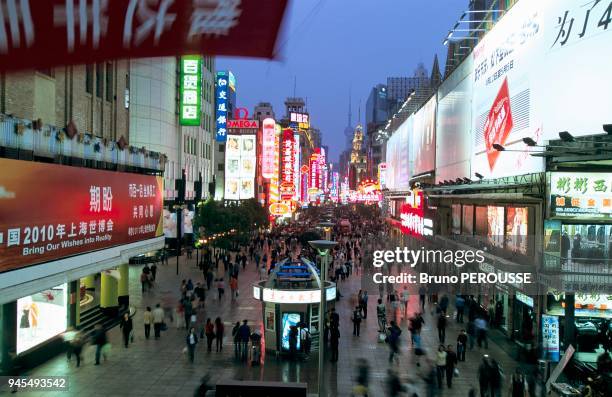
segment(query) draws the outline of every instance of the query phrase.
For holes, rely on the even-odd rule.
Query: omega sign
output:
[[[236,108],[234,112],[234,120],[227,120],[227,128],[254,129],[259,129],[259,120],[248,120],[249,113],[246,108]]]

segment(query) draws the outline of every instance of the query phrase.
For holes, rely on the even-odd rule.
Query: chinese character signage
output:
[[[264,178],[270,179],[274,174],[274,163],[276,152],[279,150],[275,144],[275,123],[274,119],[268,118],[263,120],[262,137],[262,156],[261,171]]]
[[[297,128],[305,130],[309,128],[310,127],[309,120],[309,115],[304,113],[290,113],[290,121],[291,123],[296,125]]]
[[[200,126],[202,86],[201,56],[193,55],[191,56],[182,56],[180,62],[180,103],[179,112],[180,124],[188,126]]]
[[[309,162],[309,173],[310,171],[309,180],[309,187],[308,191],[310,196],[310,201],[314,201],[313,195],[319,194],[319,159],[320,155],[316,152],[311,155]]]
[[[225,142],[227,139],[227,132],[228,110],[229,86],[228,88],[229,79],[226,72],[218,72],[217,77],[215,99],[215,103],[216,109],[215,113],[216,121],[216,142]]]
[[[612,218],[612,174],[608,173],[560,172],[552,172],[550,182],[551,206],[552,216],[561,217],[597,218],[606,219]]]
[[[544,358],[555,362],[559,361],[560,356],[559,343],[559,339],[560,335],[559,330],[559,318],[556,316],[542,314],[542,342]]]
[[[300,138],[299,134],[294,134],[294,182],[295,194],[293,200],[298,201],[300,198],[300,188],[301,180],[300,173],[301,153]]]
[[[294,177],[294,163],[295,155],[294,134],[292,129],[284,129],[283,131],[281,147],[281,200],[291,200],[294,196],[295,192]]]
[[[97,170],[32,162],[0,159],[0,189],[4,192],[0,209],[0,272],[51,261],[88,252],[157,237],[163,235],[162,212],[163,196],[163,178],[154,176]]]
[[[540,150],[525,144],[522,138],[529,138],[541,145],[558,137],[558,131],[570,131],[575,137],[589,135],[601,131],[602,124],[610,119],[609,93],[612,89],[609,67],[612,62],[612,52],[606,50],[612,47],[612,5],[609,1],[542,0],[517,2],[478,43],[470,57],[473,67],[469,78],[473,85],[472,108],[471,112],[473,139],[471,168],[486,178],[495,178],[545,171],[545,158],[529,155]],[[507,150],[500,152],[494,149],[493,144],[501,144]]]
[[[386,187],[386,182],[387,164],[385,163],[380,163],[378,166],[378,179],[380,188],[383,189]]]
[[[2,14],[0,18],[0,70],[11,70],[54,67],[60,65],[97,63],[108,59],[173,56],[192,53],[272,58],[279,30],[288,0],[216,0],[204,1],[136,0],[111,1],[107,0],[2,0]]]

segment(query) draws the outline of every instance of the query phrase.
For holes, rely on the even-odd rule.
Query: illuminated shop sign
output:
[[[433,221],[429,218],[425,218],[423,191],[417,190],[413,192],[410,201],[412,202],[402,204],[400,208],[401,232],[404,234],[420,236],[433,236]]]
[[[248,119],[249,113],[246,108],[236,108],[234,112],[234,118],[227,120],[227,128],[252,129],[259,129],[259,120],[252,120]]]
[[[202,62],[201,56],[196,55],[182,56],[180,62],[180,92],[179,119],[181,125],[190,126],[200,126],[201,110],[202,82],[202,72],[201,68]]]
[[[275,154],[278,149],[275,145],[275,119],[268,118],[263,120],[262,137],[262,157],[261,168],[262,176],[268,179],[272,177],[274,173],[274,166]]]
[[[292,113],[294,112],[290,113],[290,120],[292,123],[296,123],[299,129],[308,129],[309,127],[309,116],[308,114],[300,113]]]
[[[319,289],[313,290],[282,290],[270,288],[265,288],[254,286],[254,296],[257,300],[257,296],[261,296],[264,302],[292,304],[303,304],[320,303],[321,297],[321,293]],[[336,285],[331,285],[326,288],[326,301],[332,301],[336,299]],[[255,290],[260,288],[261,292],[255,291]]]
[[[283,137],[281,147],[281,200],[290,200],[295,196],[294,173],[295,150],[294,143],[294,134],[292,129],[285,129],[283,132]]]
[[[85,168],[56,165],[35,162],[0,159],[0,190],[2,194],[0,210],[0,272],[6,271],[97,250],[157,237],[163,234],[162,212],[163,194],[163,178],[132,173],[112,172]]]
[[[294,172],[293,176],[294,180],[294,189],[295,193],[293,198],[296,202],[300,197],[300,188],[301,182],[300,171],[301,153],[300,138],[299,134],[294,134]]]
[[[550,188],[551,196],[551,211],[554,216],[563,217],[612,218],[612,174],[608,173],[593,173],[553,172],[551,175],[551,184]]]
[[[378,175],[379,185],[382,190],[386,187],[386,182],[387,164],[385,163],[380,163],[378,166]]]
[[[216,109],[215,113],[216,121],[216,141],[221,142],[225,142],[227,138],[228,100],[229,96],[228,91],[228,77],[226,72],[217,72],[217,80],[215,98],[215,103]]]

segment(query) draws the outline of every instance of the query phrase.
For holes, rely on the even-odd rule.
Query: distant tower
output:
[[[345,129],[344,131],[345,139],[345,146],[349,151],[352,146],[352,142],[353,138],[354,130],[352,123],[352,113],[351,90],[349,87],[349,91],[348,114],[348,124]]]

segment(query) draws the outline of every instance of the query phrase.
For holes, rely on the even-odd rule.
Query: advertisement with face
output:
[[[177,233],[176,212],[172,212],[167,209],[163,209],[163,233],[166,238],[176,238]]]
[[[573,136],[587,135],[601,130],[601,126],[610,119],[609,101],[604,98],[612,88],[612,81],[609,77],[609,66],[612,61],[612,52],[606,50],[612,45],[612,31],[604,21],[609,20],[609,3],[599,1],[582,3],[571,0],[548,0],[534,2],[526,1],[518,2],[479,43],[473,53],[474,65],[473,129],[475,133],[472,172],[478,172],[486,177],[497,177],[544,171],[543,157],[533,157],[528,154],[536,149],[525,145],[521,138],[530,138],[539,144],[551,139],[558,139],[558,131],[570,131]],[[501,153],[493,148],[493,144],[503,145],[508,151]]]
[[[410,145],[411,149],[411,157],[413,160],[413,168],[409,174],[413,176],[422,174],[428,172],[433,171],[435,166],[435,154],[436,149],[435,136],[435,130],[436,108],[437,107],[436,96],[433,96],[414,116],[414,132],[412,136],[412,141]]]
[[[163,194],[163,177],[107,171],[34,162],[0,159],[0,190],[4,191],[0,213],[0,272],[6,271],[106,248],[157,237],[163,234],[162,212]]]

